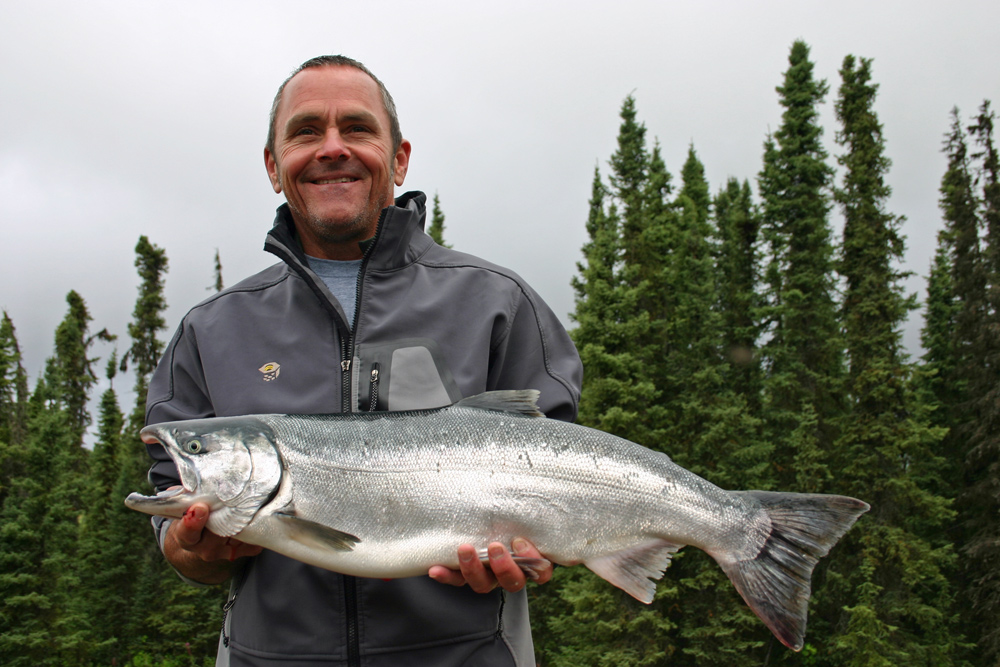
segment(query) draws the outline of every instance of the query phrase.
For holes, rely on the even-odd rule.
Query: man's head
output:
[[[411,147],[401,136],[393,102],[383,85],[360,63],[340,56],[324,56],[306,62],[282,84],[272,108],[268,143],[264,150],[265,163],[274,190],[285,195],[306,254],[334,259],[350,259],[361,255],[357,242],[373,236],[381,209],[393,203],[394,185],[403,185]]]

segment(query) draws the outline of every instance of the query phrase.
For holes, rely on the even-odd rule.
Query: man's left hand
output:
[[[455,586],[469,585],[477,593],[488,593],[498,586],[509,592],[521,591],[525,586],[527,578],[524,572],[514,560],[510,552],[502,543],[494,542],[488,546],[489,568],[480,560],[476,548],[470,544],[461,545],[458,549],[458,555],[460,570],[454,570],[441,566],[434,566],[429,571],[429,576],[436,581]],[[515,538],[512,543],[513,554],[519,557],[536,558],[544,558],[532,544],[523,538]],[[544,583],[551,580],[553,569],[551,564],[539,573],[536,583]]]

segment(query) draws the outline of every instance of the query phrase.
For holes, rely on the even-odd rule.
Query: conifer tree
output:
[[[587,369],[578,419],[581,423],[656,447],[662,445],[663,409],[657,404],[658,392],[652,360],[659,358],[664,344],[654,335],[656,318],[663,313],[662,296],[655,290],[662,280],[663,258],[656,245],[665,241],[664,225],[671,215],[666,202],[670,178],[656,148],[651,159],[645,145],[645,128],[636,121],[635,101],[630,95],[622,105],[618,148],[611,158],[610,188],[601,183],[599,170],[595,169],[587,228],[589,240],[583,249],[584,261],[578,265],[580,275],[572,280],[577,297],[572,335]],[[548,665],[598,664],[653,665],[675,651],[668,638],[673,622],[654,608],[624,602],[623,594],[580,567],[559,571],[553,589],[558,591],[558,599],[548,594],[543,610],[548,622],[540,633],[539,653]],[[676,588],[661,584],[656,600],[675,599]]]
[[[703,167],[692,145],[682,171],[682,185],[675,202],[677,216],[671,228],[668,269],[675,298],[667,323],[668,338],[673,346],[669,368],[671,387],[668,411],[670,454],[677,463],[725,488],[766,488],[766,458],[771,448],[759,446],[759,419],[748,412],[746,400],[726,382],[730,367],[723,354],[723,327],[715,265],[718,249],[713,246],[715,235],[710,225],[710,195]],[[687,550],[673,559],[671,576],[678,579],[683,607],[674,613],[682,653],[688,661],[701,665],[731,665],[742,660],[763,660],[768,633],[738,596],[719,566],[707,555],[696,550]]]
[[[838,267],[846,287],[841,312],[849,366],[846,383],[847,406],[834,452],[842,492],[866,499],[874,508],[846,538],[826,571],[827,587],[819,616],[829,623],[844,608],[848,619],[834,626],[830,665],[908,664],[906,665],[955,665],[960,639],[952,614],[954,590],[946,577],[954,566],[954,552],[939,543],[943,528],[955,518],[947,499],[935,495],[925,484],[941,467],[935,451],[944,431],[930,427],[927,408],[914,395],[902,346],[901,326],[916,303],[902,291],[905,274],[897,268],[905,251],[901,228],[904,219],[886,211],[891,190],[884,180],[890,166],[874,105],[878,86],[871,82],[871,60],[846,56],[840,72],[842,80],[835,108],[841,127],[836,140],[846,151],[837,159],[844,168],[843,187],[835,192],[845,218],[843,245]],[[938,536],[937,546],[928,536]]]
[[[769,338],[764,350],[768,371],[765,390],[767,428],[775,445],[774,457],[779,488],[808,492],[824,491],[831,476],[826,458],[835,436],[831,421],[838,413],[837,385],[842,371],[836,311],[831,232],[828,219],[832,173],[822,141],[817,108],[828,91],[826,82],[814,80],[808,45],[801,41],[793,43],[783,84],[777,88],[784,111],[779,129],[765,144],[764,166],[758,178],[763,205],[762,230],[769,255],[765,276],[767,292],[766,317]]]
[[[651,313],[657,310],[650,302],[649,275],[644,275],[645,267],[637,261],[648,252],[649,220],[644,216],[647,206],[649,157],[645,147],[645,127],[636,122],[635,100],[630,95],[622,104],[618,148],[611,158],[610,189],[600,182],[599,170],[595,170],[587,227],[590,239],[584,250],[586,265],[580,265],[581,279],[573,281],[577,294],[577,311],[574,318],[580,326],[572,335],[591,377],[586,379],[579,420],[583,423],[651,446],[655,440],[656,410],[657,389],[651,378],[650,359],[655,355],[650,346],[659,346],[651,338]]]
[[[994,115],[987,100],[968,131],[979,149],[972,157],[977,161],[978,200],[980,229],[978,235],[983,241],[974,288],[983,290],[981,307],[964,313],[975,330],[969,343],[972,364],[968,369],[967,416],[970,422],[962,429],[967,436],[965,467],[965,488],[959,499],[964,519],[964,544],[962,548],[966,591],[971,604],[969,619],[973,625],[984,665],[1000,665],[1000,512],[1000,371],[1000,165],[993,136]]]
[[[612,195],[616,201],[620,217],[620,229],[622,260],[626,269],[634,269],[623,277],[634,287],[648,276],[636,273],[640,267],[649,267],[655,263],[645,256],[649,249],[643,239],[649,221],[645,214],[647,195],[647,179],[650,160],[645,141],[646,127],[635,119],[637,115],[634,96],[629,95],[623,103],[620,113],[622,121],[619,128],[617,149],[610,159],[611,173],[609,177]]]
[[[125,664],[127,658],[121,635],[121,628],[127,623],[131,611],[129,583],[136,574],[127,569],[130,558],[124,551],[128,546],[119,533],[122,522],[116,519],[121,510],[122,498],[115,493],[124,421],[113,384],[118,364],[117,355],[113,354],[107,363],[106,374],[109,386],[100,399],[97,435],[92,453],[89,458],[88,474],[84,490],[84,513],[79,526],[79,557],[76,569],[79,573],[80,590],[74,600],[77,617],[83,620],[83,630],[87,635],[87,652],[93,664]]]
[[[222,267],[220,255],[218,248],[216,248],[214,259],[214,267],[213,274],[214,276],[213,285],[207,288],[209,291],[220,292],[224,289],[224,285],[222,271]]]
[[[0,319],[0,505],[1,507],[12,479],[20,473],[15,466],[17,459],[16,451],[23,445],[26,435],[28,388],[27,376],[22,364],[21,354],[14,326],[5,310]]]
[[[444,226],[445,216],[440,206],[439,196],[436,192],[433,199],[432,218],[431,223],[427,231],[428,235],[439,245],[448,248],[453,247],[445,243],[444,238]]]
[[[737,179],[731,177],[714,200],[715,233],[717,237],[718,306],[722,319],[722,351],[729,363],[728,383],[738,395],[743,396],[751,413],[760,415],[761,374],[757,347],[760,336],[759,316],[761,304],[757,289],[760,278],[760,256],[759,245],[760,219],[753,201],[749,183],[745,180],[741,186]]]
[[[128,597],[129,605],[120,632],[120,651],[131,656],[140,651],[165,660],[175,660],[189,652],[195,655],[210,655],[215,652],[225,593],[220,587],[194,587],[182,581],[167,563],[160,552],[146,519],[119,503],[111,512],[108,523],[124,543],[123,562],[126,571],[133,573]],[[130,492],[149,488],[146,476],[150,461],[137,435],[145,423],[145,402],[149,380],[164,350],[164,344],[158,334],[166,328],[163,313],[166,307],[163,289],[168,262],[165,251],[142,236],[137,243],[135,264],[140,278],[138,295],[128,331],[132,341],[126,357],[135,372],[136,403],[124,429],[122,444],[118,451],[118,474],[112,496],[124,499]]]

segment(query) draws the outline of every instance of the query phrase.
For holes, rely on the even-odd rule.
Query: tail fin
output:
[[[772,532],[761,550],[753,560],[720,562],[721,566],[745,601],[783,644],[796,651],[800,651],[804,643],[811,574],[818,560],[826,554],[869,507],[865,502],[844,496],[747,491],[736,494],[751,496],[762,504],[772,523]]]

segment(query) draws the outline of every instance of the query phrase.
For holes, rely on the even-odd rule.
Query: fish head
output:
[[[180,518],[189,507],[196,503],[206,503],[211,509],[207,526],[214,533],[224,536],[236,535],[249,523],[258,510],[272,498],[279,488],[283,468],[273,432],[266,422],[258,417],[226,417],[157,424],[145,427],[139,434],[144,443],[162,445],[176,465],[181,484],[151,497],[135,493],[129,495],[124,504],[131,509],[168,518]]]

